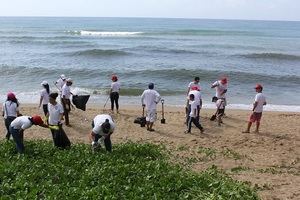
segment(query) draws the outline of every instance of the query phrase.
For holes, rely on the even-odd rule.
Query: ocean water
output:
[[[195,76],[199,75],[205,107],[212,107],[210,100],[215,93],[214,89],[210,89],[210,84],[225,74],[229,78],[228,101],[231,108],[249,109],[255,95],[254,87],[257,82],[263,84],[270,110],[279,110],[300,111],[300,22],[252,21],[225,20],[179,19],[116,18],[42,18],[0,17],[0,98],[4,101],[7,91],[14,91],[21,103],[37,103],[39,99],[40,84],[44,79],[51,84],[52,90],[56,90],[52,82],[57,80],[60,74],[64,74],[74,80],[73,91],[79,94],[91,94],[91,102],[103,104],[107,97],[107,89],[111,83],[110,78],[111,74],[117,74],[122,87],[121,103],[132,104],[140,104],[139,96],[147,86],[149,82],[154,82],[157,90],[161,93],[167,105],[184,105],[187,85]]]

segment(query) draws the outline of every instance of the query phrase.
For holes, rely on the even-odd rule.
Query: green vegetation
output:
[[[215,159],[216,157],[217,152],[216,150],[211,148],[199,147],[198,152],[198,153],[202,153],[206,155],[204,156],[208,158],[211,160]]]
[[[26,155],[20,155],[16,154],[14,143],[1,141],[0,144],[0,195],[1,199],[212,199],[259,199],[257,195],[247,184],[235,181],[214,167],[211,168],[204,172],[198,174],[188,171],[177,165],[170,164],[164,151],[158,146],[151,144],[141,144],[129,143],[114,145],[112,154],[102,150],[98,152],[92,153],[89,145],[80,144],[72,146],[71,150],[61,150],[54,148],[51,142],[43,141],[30,141],[25,143]]]

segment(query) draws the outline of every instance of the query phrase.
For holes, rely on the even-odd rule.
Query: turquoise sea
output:
[[[196,76],[200,77],[204,102],[207,107],[213,107],[210,101],[215,92],[209,85],[223,75],[229,76],[228,102],[232,108],[249,108],[256,93],[253,88],[256,83],[262,83],[269,104],[267,108],[271,110],[283,110],[300,111],[300,22],[258,21],[187,19],[112,18],[64,18],[24,17],[0,17],[0,98],[4,101],[7,91],[15,91],[21,103],[37,103],[39,98],[40,83],[44,80],[48,81],[54,91],[53,81],[57,80],[60,74],[64,74],[74,80],[73,92],[81,94],[91,94],[91,102],[103,104],[107,96],[106,91],[110,84],[110,77],[113,73],[118,75],[122,86],[121,104],[140,104],[139,96],[149,82],[154,82],[157,89],[166,101],[167,105],[184,105],[187,84]]]

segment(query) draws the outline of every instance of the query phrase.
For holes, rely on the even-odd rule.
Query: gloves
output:
[[[98,142],[94,141],[93,141],[91,145],[94,147],[98,146]]]

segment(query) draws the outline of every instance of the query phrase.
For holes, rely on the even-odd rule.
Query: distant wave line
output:
[[[106,31],[89,31],[82,30],[78,31],[66,31],[67,33],[72,34],[86,36],[106,36],[110,37],[119,36],[129,36],[143,34],[143,32],[130,32],[114,31],[116,32],[110,31],[112,32]]]

